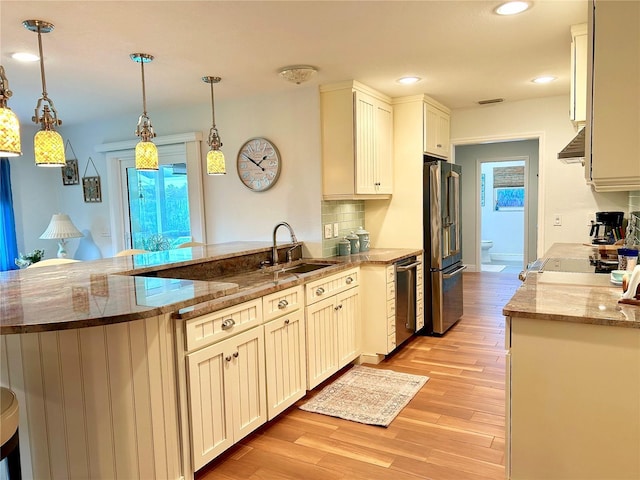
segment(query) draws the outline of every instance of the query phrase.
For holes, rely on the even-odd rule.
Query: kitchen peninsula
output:
[[[209,389],[210,413],[234,402],[215,385],[216,364],[224,374],[251,359],[260,367],[246,370],[263,372],[254,385],[245,379],[243,387],[262,402],[269,390],[269,358],[264,359],[271,327],[282,322],[278,337],[302,340],[301,361],[285,367],[303,373],[298,391],[283,400],[292,402],[306,393],[304,313],[310,287],[328,297],[313,305],[345,299],[345,309],[335,307],[336,315],[350,315],[353,343],[339,365],[356,360],[359,355],[359,265],[387,265],[422,252],[408,249],[376,250],[346,257],[301,260],[260,269],[260,263],[271,258],[272,245],[266,242],[236,242],[2,273],[0,277],[0,383],[16,392],[21,409],[20,432],[22,466],[24,478],[193,478],[194,471],[261,423],[273,418],[270,400],[256,407],[260,414],[248,424],[232,425],[238,415],[243,423],[243,410],[224,417],[198,418],[199,424],[213,426],[213,433],[202,432],[197,444],[193,430],[196,416],[193,373],[209,372],[199,390]],[[233,342],[234,350],[216,357],[213,350]],[[323,268],[285,271],[281,269],[321,263]],[[281,259],[293,245],[279,245]],[[223,427],[225,438],[217,437]]]
[[[608,274],[544,271],[528,274],[523,284],[503,309],[506,319],[505,346],[507,350],[506,407],[506,477],[514,480],[535,478],[554,479],[623,479],[640,478],[640,306],[618,304],[623,288],[611,284]],[[572,244],[556,244],[546,253],[547,258],[588,258],[593,247]]]

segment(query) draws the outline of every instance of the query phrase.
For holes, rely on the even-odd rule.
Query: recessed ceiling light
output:
[[[532,3],[525,1],[511,1],[502,4],[495,9],[495,13],[499,15],[513,15],[518,14],[529,9]]]
[[[24,62],[34,62],[39,60],[39,57],[37,55],[25,52],[17,52],[13,54],[12,53],[12,58],[19,61]]]
[[[533,79],[532,82],[535,83],[540,84],[544,84],[552,82],[556,80],[557,78],[553,76],[541,76]]]
[[[397,82],[401,84],[408,85],[416,83],[420,81],[421,79],[420,77],[412,76],[407,76],[398,79]]]

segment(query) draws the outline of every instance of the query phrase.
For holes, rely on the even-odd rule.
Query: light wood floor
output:
[[[429,376],[430,380],[387,428],[366,425],[303,411],[295,406],[233,447],[198,474],[198,480],[416,480],[420,479],[455,480],[504,479],[504,377],[505,373],[504,320],[501,311],[520,283],[515,274],[487,273],[464,273],[464,317],[443,337],[416,337],[378,367]],[[324,384],[309,394],[316,393]]]

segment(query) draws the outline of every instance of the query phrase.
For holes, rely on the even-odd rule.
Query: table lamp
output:
[[[82,237],[84,236],[75,226],[68,215],[64,214],[54,214],[47,228],[39,238],[42,239],[58,239],[59,248],[57,254],[57,258],[67,258],[66,243],[66,238],[73,238]]]

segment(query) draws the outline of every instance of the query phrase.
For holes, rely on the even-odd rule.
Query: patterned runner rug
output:
[[[321,391],[308,402],[299,407],[303,410],[323,414],[372,425],[388,426],[391,422],[429,379],[429,377],[372,368],[356,365]]]

